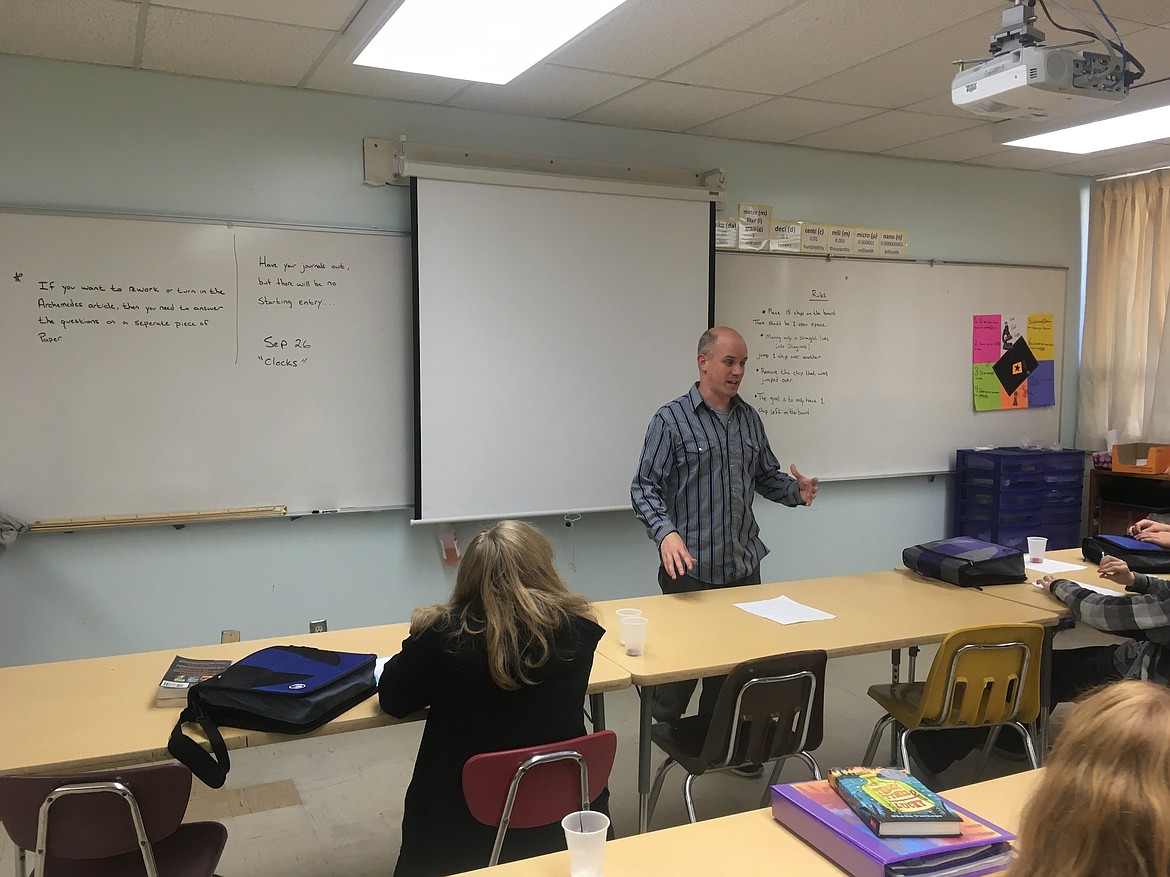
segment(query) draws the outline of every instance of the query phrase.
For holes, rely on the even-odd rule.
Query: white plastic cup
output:
[[[603,873],[605,843],[610,821],[606,814],[596,811],[575,811],[565,816],[561,821],[566,837],[570,862],[570,877],[602,877]]]
[[[1048,539],[1045,537],[1027,537],[1029,561],[1033,563],[1042,563],[1044,560]]]
[[[618,619],[619,629],[619,645],[625,646],[624,635],[624,629],[621,625],[621,619],[628,617],[638,617],[642,615],[641,610],[633,608],[620,608],[616,610],[616,615]]]
[[[644,654],[646,639],[647,619],[641,615],[624,617],[620,619],[620,640],[624,647],[627,656],[640,656]]]

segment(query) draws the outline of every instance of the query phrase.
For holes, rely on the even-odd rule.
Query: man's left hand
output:
[[[790,472],[797,482],[800,495],[803,502],[806,506],[811,505],[817,495],[819,478],[807,478],[801,475],[793,463],[790,467]]]

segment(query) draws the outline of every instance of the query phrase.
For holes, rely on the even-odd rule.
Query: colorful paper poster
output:
[[[1022,409],[1032,407],[1051,406],[1055,404],[1055,355],[1054,314],[1018,314],[974,315],[972,321],[973,404],[977,411]]]

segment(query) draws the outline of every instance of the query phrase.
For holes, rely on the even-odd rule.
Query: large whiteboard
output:
[[[290,513],[325,509],[403,506],[413,501],[407,477],[413,452],[408,376],[412,365],[409,292],[409,239],[404,236],[99,217],[0,213],[0,372],[5,386],[0,421],[0,510],[26,521],[287,505]]]
[[[776,454],[785,465],[795,462],[803,474],[828,478],[862,478],[951,471],[956,448],[1058,440],[1067,272],[1062,268],[885,262],[760,254],[719,253],[716,258],[716,313],[718,322],[738,328],[747,340],[751,360],[740,393],[760,411]],[[972,317],[987,314],[1042,314],[1053,314],[1055,406],[975,412],[972,383]]]

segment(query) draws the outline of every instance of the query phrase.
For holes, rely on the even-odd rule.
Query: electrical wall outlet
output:
[[[223,630],[221,633],[221,643],[235,643],[240,641],[240,630]]]
[[[309,624],[309,633],[321,633],[327,631],[327,619],[320,619],[322,620],[310,621]]]

